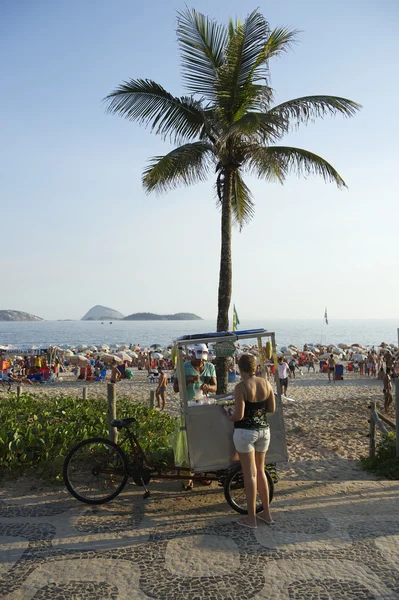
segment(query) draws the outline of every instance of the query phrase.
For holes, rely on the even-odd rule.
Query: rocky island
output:
[[[119,320],[124,319],[124,315],[118,311],[101,305],[97,305],[92,308],[83,316],[81,320],[92,320],[99,321],[112,319],[110,320]]]
[[[179,313],[166,315],[162,315],[151,313],[144,312],[142,313],[135,313],[128,316],[123,319],[125,320],[148,321],[161,321],[159,320],[167,321],[196,320],[202,320],[201,317],[192,313]]]
[[[37,316],[25,312],[13,310],[0,310],[0,321],[43,321],[43,319]]]

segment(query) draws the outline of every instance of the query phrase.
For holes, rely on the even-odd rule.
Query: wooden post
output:
[[[17,385],[17,398],[19,398],[21,393],[21,385]]]
[[[369,436],[369,457],[372,458],[375,456],[375,424],[374,417],[373,413],[376,407],[376,403],[374,402],[370,407],[370,414],[369,421],[370,425]]]
[[[84,386],[82,392],[82,394],[83,400],[87,400],[87,388],[88,387]]]
[[[396,458],[399,458],[399,385],[398,380],[395,380],[395,399],[396,421]]]
[[[150,408],[154,408],[155,404],[155,392],[156,391],[152,390],[150,392],[150,400],[149,402]]]
[[[111,421],[116,418],[116,384],[108,383],[107,386],[107,392],[108,406],[107,413],[108,421],[109,439],[114,442],[117,443],[118,436],[118,432],[116,428],[111,426]]]

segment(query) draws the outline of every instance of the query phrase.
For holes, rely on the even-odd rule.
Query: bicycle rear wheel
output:
[[[9,392],[10,392],[11,388],[11,384],[10,382],[3,379],[0,379],[0,391]]]
[[[237,512],[241,514],[248,514],[245,490],[244,487],[244,480],[241,465],[239,464],[229,470],[224,483],[224,493],[227,503]],[[265,466],[265,474],[268,482],[269,490],[269,502],[272,501],[274,493],[274,483]],[[263,511],[263,506],[258,495],[257,494],[256,505],[256,513]]]
[[[72,448],[64,461],[63,474],[65,484],[69,492],[77,499],[88,504],[102,504],[114,499],[124,488],[128,479],[128,459],[124,451],[115,443],[104,438],[93,438],[82,441]]]

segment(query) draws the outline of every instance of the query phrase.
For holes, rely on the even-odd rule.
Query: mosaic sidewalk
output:
[[[119,497],[107,505],[92,507],[79,503],[62,490],[50,492],[3,490],[0,496],[0,597],[9,600],[125,600],[129,599],[196,600],[267,600],[354,600],[399,599],[399,482],[376,481],[355,470],[352,481],[329,480],[326,474],[320,479],[296,479],[291,466],[276,486],[273,513],[276,523],[272,528],[262,524],[254,531],[238,526],[236,514],[229,509],[220,487],[199,487],[190,492],[181,492],[176,482],[151,483],[152,498],[143,501],[141,489],[130,484]]]

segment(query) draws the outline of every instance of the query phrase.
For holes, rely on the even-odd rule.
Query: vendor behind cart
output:
[[[208,356],[208,349],[205,343],[194,345],[193,354],[191,360],[184,362],[184,370],[187,392],[187,399],[192,400],[210,393],[216,393],[217,386],[215,366],[211,363],[207,362]],[[185,457],[188,453],[185,431],[182,436],[175,440],[175,446],[180,445],[180,454]],[[174,374],[173,383],[173,388],[175,393],[179,393],[179,384],[176,370]],[[175,452],[175,462],[183,467],[189,466],[186,457],[180,462],[176,454],[176,448],[174,448]],[[190,479],[183,482],[183,488],[188,490],[193,488],[193,481]],[[203,483],[207,485],[211,481],[204,479]]]
[[[186,380],[187,392],[187,396],[188,400],[192,400],[198,397],[198,391],[202,392],[202,396],[211,393],[216,393],[217,386],[215,366],[211,363],[207,362],[208,356],[208,349],[206,345],[202,343],[194,346],[192,360],[184,362],[184,371]],[[173,388],[175,393],[179,393],[179,385],[176,370],[174,374]]]

